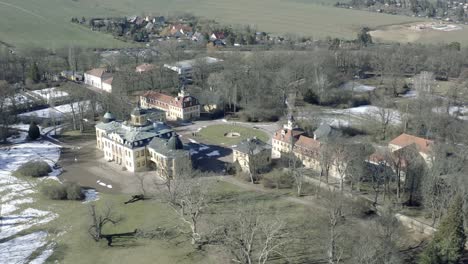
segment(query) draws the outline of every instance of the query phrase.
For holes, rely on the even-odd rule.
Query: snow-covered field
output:
[[[54,242],[51,242],[51,235],[44,231],[40,230],[41,226],[53,220],[58,216],[55,213],[34,208],[34,195],[37,191],[36,187],[33,183],[13,177],[11,173],[27,161],[40,159],[45,161],[52,166],[57,162],[60,156],[60,146],[44,141],[36,141],[0,148],[0,191],[1,199],[0,206],[2,217],[0,221],[0,238],[3,242],[0,245],[0,263],[44,263],[49,256],[53,253]],[[60,174],[60,169],[54,168],[49,178]],[[32,260],[29,257],[34,253],[38,253],[38,257]]]
[[[448,109],[450,116],[456,116],[461,120],[463,120],[468,121],[468,107],[464,106],[452,106]],[[445,113],[447,110],[447,108],[445,107],[439,107],[437,108],[433,108],[432,111],[436,113]]]
[[[13,99],[16,105],[24,104],[32,101],[26,96],[22,93],[16,93],[14,99]],[[13,103],[11,99],[7,99],[6,102],[6,104],[7,106],[11,106]]]
[[[69,103],[64,105],[62,105],[34,111],[23,113],[18,116],[26,116],[30,117],[34,116],[42,118],[55,118],[59,119],[63,118],[63,116],[72,112],[72,109]],[[86,108],[89,107],[89,101],[83,101],[81,102],[76,102],[72,105],[76,112],[77,110],[79,105],[84,103]]]
[[[401,123],[401,115],[398,110],[390,109],[383,109],[376,106],[367,105],[365,106],[361,106],[352,108],[336,110],[329,111],[328,113],[332,114],[345,115],[350,115],[350,116],[368,120],[378,120],[382,118],[381,116],[384,116],[389,119],[390,123],[397,124]]]
[[[46,89],[31,91],[36,95],[37,95],[48,102],[52,99],[60,99],[64,97],[68,97],[66,96],[70,95],[66,92],[58,90],[56,87],[51,87],[53,88],[46,88]]]
[[[358,82],[349,81],[341,86],[340,88],[345,90],[357,92],[367,92],[375,90],[376,88],[377,87],[373,86],[364,85]]]

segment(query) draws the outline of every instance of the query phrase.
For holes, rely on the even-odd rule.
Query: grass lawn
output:
[[[260,30],[273,33],[306,35],[317,38],[332,37],[354,38],[358,29],[364,25],[372,28],[387,25],[419,21],[423,19],[402,16],[381,14],[333,7],[335,0],[239,0],[235,1],[225,0],[188,0],[182,1],[160,0],[45,0],[38,1],[27,0],[0,0],[0,40],[16,47],[39,46],[53,49],[73,45],[113,48],[132,45],[134,44],[117,41],[112,36],[92,31],[88,28],[70,23],[71,16],[80,17],[128,16],[149,13],[166,15],[170,13],[181,12],[191,12],[197,15],[218,20],[221,23],[237,25],[252,25]]]
[[[49,210],[60,215],[57,219],[47,224],[45,228],[57,243],[54,254],[48,259],[48,263],[93,263],[97,264],[106,263],[223,263],[227,261],[224,251],[218,246],[208,246],[204,251],[197,251],[191,245],[187,235],[182,234],[172,240],[150,239],[115,240],[114,247],[108,247],[105,240],[98,243],[91,239],[87,232],[89,224],[88,205],[75,201],[51,201],[37,193],[35,208]],[[203,233],[215,227],[223,226],[226,220],[232,218],[232,213],[248,204],[263,209],[262,213],[272,217],[278,217],[287,224],[288,233],[292,238],[287,244],[284,252],[289,260],[316,260],[323,257],[323,244],[319,242],[324,236],[323,229],[318,226],[324,222],[325,216],[301,205],[294,204],[279,198],[282,194],[270,193],[266,194],[243,190],[236,186],[222,181],[212,181],[209,189],[210,193],[209,205],[204,212],[201,229]],[[96,203],[97,208],[102,208],[107,205],[112,205],[116,213],[124,216],[124,221],[118,225],[109,227],[104,230],[103,234],[131,232],[137,228],[141,230],[152,230],[159,228],[179,226],[183,231],[185,226],[168,206],[156,200],[141,201],[127,205],[123,203],[129,199],[129,195],[107,194],[99,193],[99,199]],[[306,228],[306,233],[299,228]]]
[[[202,129],[198,134],[200,136],[204,139],[210,143],[218,145],[224,145],[229,146],[237,144],[243,140],[254,137],[254,136],[265,142],[269,141],[268,135],[264,132],[260,130],[238,125],[224,124],[219,125],[212,125]],[[240,134],[240,137],[230,138],[225,136],[225,134],[231,132],[235,132]]]
[[[53,264],[56,260],[60,263],[167,263],[217,263],[208,256],[195,250],[187,239],[182,235],[171,241],[155,239],[147,239],[115,240],[115,247],[108,247],[105,240],[98,243],[91,239],[87,232],[89,223],[88,205],[80,202],[68,201],[51,201],[44,198],[38,202],[43,206],[60,215],[58,219],[52,222],[48,226],[49,233],[56,234],[57,247],[52,256],[48,261]],[[97,208],[103,208],[108,204],[113,206],[117,214],[124,216],[124,220],[120,225],[110,226],[104,230],[104,234],[132,232],[136,229],[151,230],[161,227],[173,227],[179,223],[182,228],[184,227],[170,207],[156,201],[147,201],[124,205],[125,201],[129,199],[128,195],[103,194],[99,193],[100,199],[96,202]]]

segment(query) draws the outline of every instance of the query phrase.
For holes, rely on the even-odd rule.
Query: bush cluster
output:
[[[50,199],[55,200],[83,200],[85,197],[82,191],[82,187],[75,183],[66,183],[62,184],[55,182],[54,183],[50,183],[45,185],[41,187],[41,192]]]
[[[49,164],[44,161],[33,160],[26,163],[20,166],[13,174],[16,176],[25,176],[40,177],[47,176],[51,171],[52,173],[52,169],[49,165]]]
[[[283,189],[292,188],[294,183],[294,179],[286,172],[279,170],[276,169],[269,173],[264,175],[261,181],[264,187],[266,188],[270,188]]]

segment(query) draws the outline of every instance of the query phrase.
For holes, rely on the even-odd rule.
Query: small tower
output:
[[[138,106],[134,108],[131,113],[131,122],[133,126],[145,126],[147,123],[146,111]]]
[[[287,124],[284,125],[284,129],[291,130],[292,130],[296,128],[297,128],[297,126],[295,122],[295,120],[292,114],[289,114],[288,117]]]

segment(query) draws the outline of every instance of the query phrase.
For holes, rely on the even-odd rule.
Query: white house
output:
[[[198,63],[210,65],[218,63],[223,61],[223,60],[211,57],[203,57],[203,58],[188,60],[181,61],[171,64],[164,64],[164,68],[165,67],[178,73],[180,76],[189,77],[191,76],[193,69],[194,66]]]
[[[112,92],[112,85],[113,77],[111,73],[107,72],[107,68],[96,68],[86,72],[84,75],[84,80],[85,84],[89,85],[98,89],[100,89],[110,93]]]

